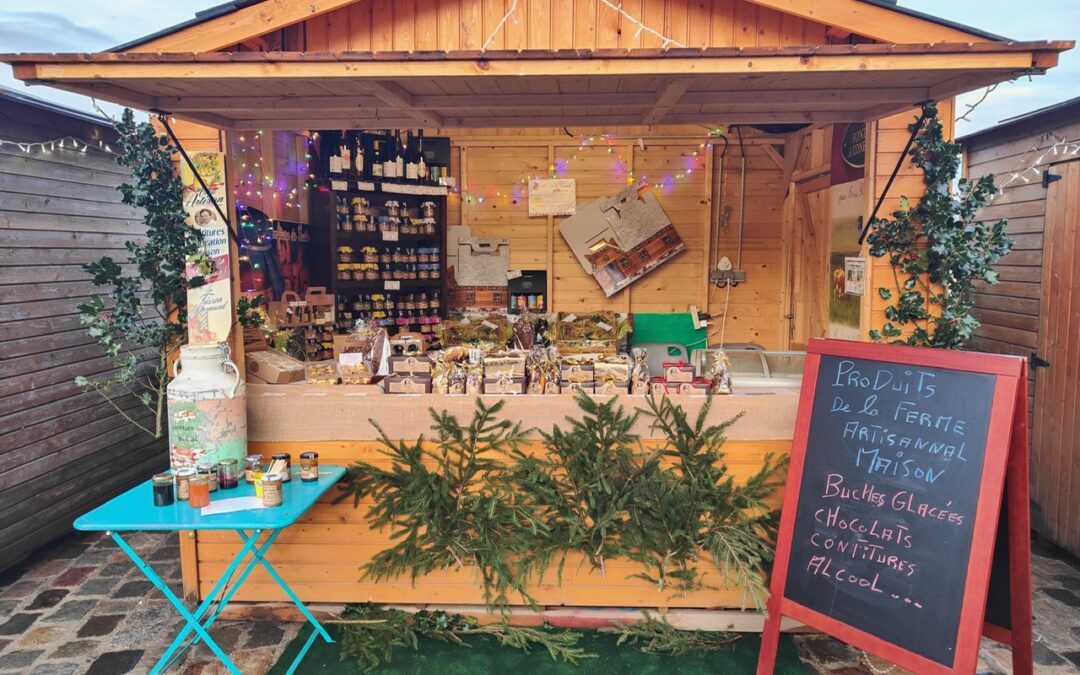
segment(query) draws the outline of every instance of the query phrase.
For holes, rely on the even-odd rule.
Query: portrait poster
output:
[[[191,344],[207,344],[227,341],[232,323],[231,284],[228,225],[218,212],[226,210],[225,154],[217,152],[197,152],[190,155],[192,161],[213,197],[204,190],[186,162],[180,162],[183,206],[188,215],[187,224],[200,230],[203,236],[200,261],[189,261],[186,271],[188,279],[202,275],[206,281],[202,285],[188,290],[188,339]]]

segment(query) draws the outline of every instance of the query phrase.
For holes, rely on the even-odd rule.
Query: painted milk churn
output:
[[[230,359],[227,346],[222,343],[181,346],[176,366],[177,376],[169,383],[167,391],[170,451],[170,460],[173,470],[185,467],[194,467],[197,462],[207,461],[215,463],[225,459],[234,459],[241,462],[246,455],[247,431],[245,388],[237,367]]]

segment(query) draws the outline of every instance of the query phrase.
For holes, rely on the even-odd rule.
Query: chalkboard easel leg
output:
[[[761,644],[757,667],[756,675],[773,675],[777,656],[781,619],[779,608],[779,603],[770,599],[768,606],[768,615],[765,622],[761,639]]]
[[[1033,670],[1032,579],[1031,561],[1029,457],[1027,411],[1027,381],[1026,362],[1019,378],[1006,480],[1006,512],[1009,519],[1009,543],[1011,643],[1014,675],[1031,675]]]

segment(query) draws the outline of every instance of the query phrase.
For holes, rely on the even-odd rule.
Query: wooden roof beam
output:
[[[641,123],[647,125],[658,124],[672,109],[694,83],[694,78],[678,78],[667,81],[659,90],[653,107],[643,116]]]
[[[128,52],[212,52],[283,28],[352,4],[358,0],[264,0],[258,3],[134,47]]]
[[[837,29],[865,36],[878,41],[895,44],[914,44],[931,42],[988,42],[984,37],[876,5],[853,0],[747,0],[754,4],[827,25]]]
[[[127,79],[180,79],[194,81],[219,78],[314,79],[344,78],[379,82],[393,76],[399,82],[415,78],[448,77],[475,78],[549,76],[668,76],[735,75],[748,78],[764,74],[835,73],[856,73],[863,76],[874,72],[919,71],[955,72],[976,71],[1026,72],[1031,69],[1036,51],[1005,50],[995,52],[854,54],[799,56],[788,55],[677,58],[585,59],[492,60],[370,61],[271,61],[231,60],[188,63],[182,61],[138,62],[121,61],[67,62],[35,62],[10,59],[16,77],[23,80],[116,81]]]
[[[391,106],[401,109],[405,115],[429,126],[439,127],[444,126],[441,115],[429,110],[420,109],[415,107],[413,95],[394,82],[382,81],[369,81],[364,84],[372,91],[375,96]]]

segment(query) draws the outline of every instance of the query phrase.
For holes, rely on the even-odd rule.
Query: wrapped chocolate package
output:
[[[560,380],[559,357],[557,350],[553,348],[536,347],[527,354],[526,366],[528,381],[528,394],[555,394],[560,393]]]
[[[519,377],[526,377],[526,352],[498,352],[483,356],[484,378],[496,378],[504,376]]]
[[[637,395],[646,395],[649,391],[649,382],[650,378],[649,369],[647,361],[647,352],[645,348],[637,347],[631,350],[632,367],[630,381],[631,379],[631,393]]]
[[[705,377],[712,381],[713,393],[724,394],[730,394],[732,391],[731,386],[730,361],[726,356],[722,350],[718,353],[713,355],[707,369]]]

